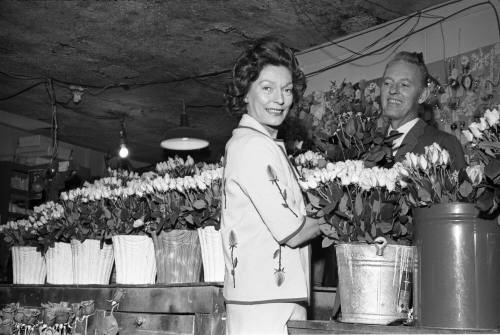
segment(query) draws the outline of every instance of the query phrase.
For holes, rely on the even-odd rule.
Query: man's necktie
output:
[[[389,134],[389,136],[394,136],[392,135],[400,134],[397,130],[391,130]]]
[[[392,142],[393,154],[395,155],[397,150],[399,146],[396,146],[396,142],[395,141],[401,137],[397,137],[393,139],[392,138]],[[403,134],[395,130],[391,130],[389,133],[389,137],[391,137],[398,134]]]

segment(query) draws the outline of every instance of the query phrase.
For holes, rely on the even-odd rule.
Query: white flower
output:
[[[428,163],[425,157],[423,156],[419,156],[418,159],[419,167],[423,170],[427,170],[428,164]]]
[[[450,161],[450,155],[448,151],[447,150],[443,150],[441,153],[441,161],[442,165],[448,165]]]
[[[133,227],[135,228],[142,227],[144,224],[143,218],[138,218],[140,219],[136,219],[133,223]]]
[[[489,128],[489,127],[488,123],[484,117],[482,117],[481,116],[480,121],[478,125],[479,130],[483,131]]]
[[[472,142],[474,138],[474,137],[471,131],[469,130],[462,130],[462,134],[463,134],[467,141],[468,142]]]
[[[440,157],[440,150],[433,145],[431,146],[425,147],[426,155],[431,164],[435,165],[439,161]]]
[[[318,183],[313,179],[311,179],[307,181],[307,187],[310,189],[316,189],[318,187]]]
[[[483,135],[479,128],[479,124],[474,122],[469,125],[469,129],[475,137],[481,139]]]
[[[466,168],[466,172],[471,181],[474,186],[478,185],[482,180],[484,177],[484,166],[481,164],[476,164],[478,165],[468,166]]]
[[[413,169],[419,168],[418,167],[418,156],[412,152],[409,152],[405,154],[405,161],[407,165],[408,166]]]
[[[487,109],[484,114],[484,117],[490,126],[493,127],[493,126],[498,124],[500,120],[500,112],[496,109],[491,110]]]

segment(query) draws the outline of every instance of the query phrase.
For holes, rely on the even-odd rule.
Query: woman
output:
[[[303,199],[297,180],[296,172],[287,157],[283,142],[276,139],[277,132],[293,104],[298,102],[306,87],[305,78],[291,49],[275,39],[263,39],[245,52],[237,60],[233,69],[233,79],[226,96],[227,104],[230,110],[243,115],[226,146],[223,182],[224,186],[222,209],[222,233],[226,268],[224,294],[226,301],[227,319],[226,326],[228,334],[287,334],[286,322],[291,319],[306,320],[306,307],[309,297],[309,250],[305,243],[321,233],[317,221],[307,218]]]

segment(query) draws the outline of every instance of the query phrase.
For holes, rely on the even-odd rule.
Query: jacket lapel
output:
[[[395,157],[395,161],[400,161],[404,160],[406,153],[414,151],[414,149],[417,145],[420,137],[423,135],[426,123],[422,120],[420,118],[413,128],[408,132],[403,141],[400,147],[397,151]]]

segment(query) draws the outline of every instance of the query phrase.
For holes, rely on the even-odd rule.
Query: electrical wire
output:
[[[4,101],[15,97],[33,88],[45,83],[44,81],[40,81],[27,87],[17,92],[5,97],[0,97],[0,101]]]
[[[325,36],[318,28],[314,22],[304,9],[301,9],[298,2],[297,3],[292,0],[289,0],[298,18],[300,19],[300,15],[298,10],[299,8],[304,16],[305,16],[313,27],[315,31],[323,37],[327,42],[332,43],[340,48],[355,54],[359,54],[357,52],[353,50],[338,43],[331,41],[331,39]]]
[[[5,72],[0,70],[0,74],[14,79],[27,80],[44,80],[47,78],[43,77],[34,77],[21,75],[10,73]]]
[[[366,2],[372,5],[380,8],[388,12],[401,16],[405,16],[407,15],[384,6],[376,2],[369,0],[363,0]],[[442,16],[435,15],[431,14],[423,14],[422,17],[431,18],[442,18]]]
[[[46,89],[50,99],[51,109],[51,131],[52,145],[51,166],[57,157],[58,145],[58,141],[57,137],[58,133],[58,125],[57,114],[56,97],[52,79],[47,79],[46,85]]]
[[[486,5],[495,6],[489,0],[484,2],[478,3],[465,7],[430,24],[426,25],[421,28],[413,30],[411,33],[405,35],[390,43],[389,44],[408,38],[410,36],[427,29],[448,19],[459,14],[468,10],[479,6]],[[361,56],[349,57],[345,59],[330,65],[324,67],[306,74],[306,77],[310,77],[331,69],[338,67],[350,62],[372,55],[385,49],[387,47],[385,46],[378,49],[372,51]],[[500,37],[500,21],[496,12],[496,7],[495,12],[497,19],[497,25],[499,32]],[[459,0],[458,2],[464,0]]]
[[[298,55],[320,49],[330,45],[335,45],[352,53],[349,57],[330,65],[309,73],[305,76],[309,77],[356,60],[369,56],[381,54],[398,43],[407,39],[412,35],[442,22],[469,9],[483,5],[489,5],[493,8],[496,18],[498,31],[500,37],[500,21],[497,9],[491,1],[486,1],[466,7],[452,14],[443,17],[426,14],[425,11],[420,11],[408,16],[372,28],[336,41],[329,41],[325,44],[295,53]],[[85,92],[94,96],[101,94],[108,89],[121,87],[125,89],[141,87],[153,85],[176,83],[189,80],[195,80],[200,83],[206,85],[198,79],[201,79],[214,77],[229,73],[232,69],[225,69],[221,70],[197,75],[188,76],[166,80],[138,83],[116,83],[103,86],[99,86],[70,82],[51,77],[52,85],[62,86],[66,88],[71,85],[80,86],[86,88]],[[414,17],[418,17],[418,22],[423,16],[428,17],[439,18],[439,20],[416,30],[415,26],[405,35],[387,44],[380,48],[367,52],[366,51],[373,47],[392,34]],[[356,37],[385,28],[385,27],[399,23],[396,27],[359,51],[352,50],[338,43],[347,41]],[[41,81],[6,97],[1,97],[0,101],[5,101],[21,94],[45,82]],[[16,79],[27,80],[43,79],[38,77],[32,77],[10,74],[0,70],[0,74]],[[440,5],[434,7],[428,10],[434,10],[457,3],[465,0],[457,0]],[[400,14],[370,0],[364,0],[373,5],[377,5],[385,10]],[[316,30],[317,29],[312,19],[302,10],[303,14],[306,16]],[[290,0],[292,6],[298,4]],[[294,6],[297,16],[298,14],[296,7]],[[93,91],[89,89],[97,89],[97,91]]]
[[[364,30],[360,32],[350,35],[340,39],[336,39],[335,41],[331,41],[325,44],[319,45],[318,46],[301,51],[297,54],[300,54],[317,50],[324,48],[326,46],[342,42],[353,39],[360,36],[379,30],[392,25],[405,19],[405,17],[401,17],[401,18],[376,26],[370,29]],[[454,0],[456,1],[447,2],[443,4],[433,7],[428,10],[434,10],[439,9],[446,6],[465,1],[466,0]],[[424,14],[427,10],[424,10],[423,12]]]

